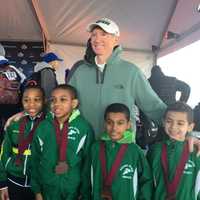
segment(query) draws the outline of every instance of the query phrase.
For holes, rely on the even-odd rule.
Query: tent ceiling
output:
[[[94,0],[61,0],[57,1],[53,0],[42,0],[38,1],[38,8],[42,17],[38,19],[31,0],[19,0],[21,1],[6,0],[3,6],[0,7],[0,23],[1,27],[0,32],[0,40],[5,40],[9,41],[14,40],[20,41],[24,40],[29,41],[42,41],[42,34],[39,21],[43,21],[43,27],[45,26],[48,37],[50,43],[61,44],[76,45],[81,46],[85,45],[88,35],[86,28],[87,24],[101,17],[107,17],[112,19],[119,24],[121,32],[121,42],[124,48],[131,50],[151,51],[152,45],[159,46],[161,44],[161,54],[164,55],[196,40],[200,39],[200,13],[196,12],[196,8],[200,0],[153,0],[149,1],[145,0],[106,0],[102,1]],[[165,40],[162,42],[163,35],[167,29],[180,34],[182,36],[177,40]]]
[[[30,3],[32,1],[26,0],[21,0],[15,1],[11,0],[8,0],[4,1],[2,6],[0,6],[0,40],[13,41],[41,41],[42,37],[39,25],[32,6]]]

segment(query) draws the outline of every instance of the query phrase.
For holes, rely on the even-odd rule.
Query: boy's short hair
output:
[[[123,113],[125,116],[128,122],[129,120],[130,122],[130,112],[129,108],[125,105],[121,103],[115,103],[111,104],[108,106],[107,107],[105,110],[104,116],[104,120],[106,120],[108,113]]]
[[[167,113],[171,111],[178,112],[182,112],[187,114],[187,119],[189,123],[189,124],[193,123],[194,119],[193,113],[193,109],[187,104],[183,102],[179,101],[176,102],[168,106],[164,114],[164,120],[166,117]]]
[[[66,84],[60,84],[54,88],[52,92],[58,89],[61,89],[69,91],[71,95],[72,99],[78,99],[78,94],[76,88],[70,85]]]
[[[30,86],[26,86],[24,89],[23,94],[28,90],[32,89],[36,89],[40,91],[42,93],[42,97],[44,101],[45,99],[45,92],[43,88],[38,85],[28,85]],[[23,96],[23,95],[22,94],[22,96]]]

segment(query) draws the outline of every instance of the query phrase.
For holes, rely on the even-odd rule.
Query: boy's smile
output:
[[[41,111],[43,107],[44,101],[42,93],[39,89],[33,88],[29,89],[27,89],[24,93],[22,98],[22,102],[24,110],[32,117],[35,117],[40,111],[41,113]]]
[[[172,138],[176,140],[183,141],[185,140],[186,133],[192,131],[194,125],[193,123],[189,123],[187,117],[187,113],[181,112],[169,111],[166,115],[164,122],[165,132]]]

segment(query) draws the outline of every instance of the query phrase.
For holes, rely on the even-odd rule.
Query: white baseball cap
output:
[[[101,19],[100,19],[95,22],[88,25],[87,30],[88,32],[92,32],[92,31],[95,27],[99,27],[103,29],[106,32],[112,34],[116,36],[120,36],[120,33],[118,25],[113,21],[107,18],[103,18]]]

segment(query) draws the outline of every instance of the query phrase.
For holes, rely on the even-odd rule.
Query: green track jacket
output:
[[[91,127],[85,119],[81,116],[79,111],[75,110],[72,114],[69,119],[69,126],[68,139],[66,160],[69,167],[68,171],[66,173],[59,175],[55,174],[55,168],[58,162],[59,155],[56,140],[55,128],[53,122],[53,116],[50,112],[45,121],[42,121],[40,125],[36,131],[37,137],[34,138],[32,149],[32,177],[31,182],[32,190],[36,193],[42,192],[44,199],[50,199],[55,200],[64,199],[69,200],[76,199],[76,197],[81,180],[81,179],[86,182],[82,183],[81,192],[85,199],[89,199],[89,181],[90,169],[89,156],[90,148],[92,141],[93,143],[94,134]]]
[[[167,144],[167,152],[169,167],[168,165],[169,171],[169,180],[172,180],[173,177],[175,172],[176,167],[180,160],[180,156],[181,156],[184,144],[184,142],[177,141],[170,139],[169,139],[165,141],[166,142],[156,144],[152,146],[147,155],[153,174],[154,180],[154,189],[153,200],[165,200],[166,192],[166,188],[164,183],[164,179],[161,161],[162,144],[165,143]],[[196,156],[196,152],[191,153],[188,160],[185,166],[184,171],[177,189],[176,196],[176,200],[200,200],[200,158]]]
[[[30,144],[28,149],[26,149],[24,153],[22,158],[23,162],[18,167],[15,162],[16,158],[16,156],[18,153],[18,144],[19,130],[19,126],[21,122],[22,118],[18,121],[13,121],[9,127],[7,128],[3,142],[1,147],[0,162],[0,188],[7,186],[7,178],[8,178],[20,185],[24,187],[30,186],[28,184],[28,180],[30,177],[30,161],[31,155]],[[33,120],[29,120],[26,125],[25,130],[25,136],[27,136],[33,126],[34,122]],[[27,180],[27,182],[21,183],[16,182],[16,181],[11,178],[7,177],[8,174],[15,177],[19,178],[23,178]]]
[[[118,170],[113,180],[112,185],[112,190],[113,200],[145,200],[151,200],[152,187],[153,183],[150,168],[146,159],[140,147],[133,143],[132,142],[132,137],[133,133],[129,132],[125,132],[124,138],[119,141],[115,142],[111,141],[108,136],[104,135],[102,139],[105,143],[106,154],[107,170],[111,170],[110,169],[116,157],[116,155],[122,143],[128,143],[128,147]],[[102,200],[100,196],[102,188],[102,173],[100,159],[99,155],[100,149],[100,141],[93,144],[91,153],[92,161],[91,173],[92,177],[92,200]]]

